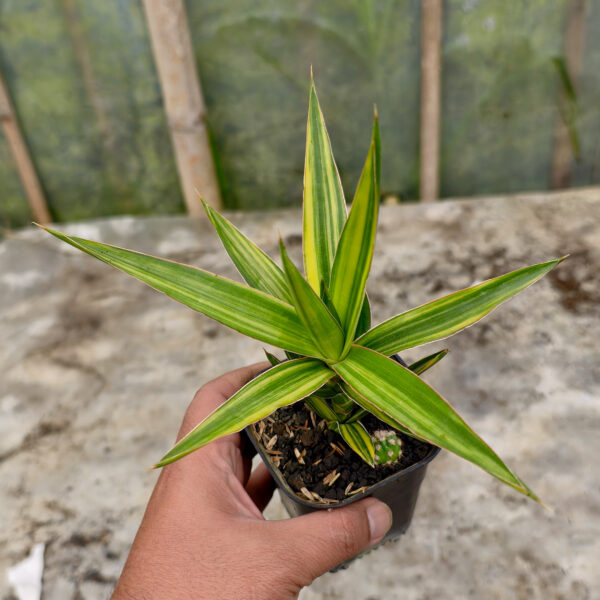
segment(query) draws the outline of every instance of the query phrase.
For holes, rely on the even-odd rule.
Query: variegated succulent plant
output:
[[[193,267],[49,230],[51,234],[88,254],[131,275],[180,302],[248,336],[286,351],[287,360],[281,362],[269,354],[273,366],[244,386],[175,445],[155,466],[164,466],[225,435],[235,432],[283,407],[304,399],[367,463],[374,465],[377,456],[373,440],[360,421],[368,412],[401,432],[446,449],[476,464],[520,492],[538,499],[437,392],[418,376],[442,358],[447,351],[435,352],[407,368],[389,357],[400,351],[447,337],[478,321],[493,309],[549,272],[562,258],[523,268],[406,311],[371,328],[371,312],[365,289],[372,259],[378,219],[380,174],[380,137],[376,113],[371,143],[349,213],[313,81],[311,81],[306,144],[303,211],[303,237],[304,277],[292,262],[280,240],[282,269],[213,208],[206,206],[206,212],[229,254],[248,286]]]

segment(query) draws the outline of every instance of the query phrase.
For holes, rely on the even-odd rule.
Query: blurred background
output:
[[[263,359],[261,347],[29,226],[29,222],[71,221],[59,227],[68,233],[195,265],[230,278],[237,277],[207,219],[186,218],[203,214],[199,194],[212,206],[229,210],[228,218],[271,256],[277,255],[277,231],[297,261],[301,251],[301,211],[304,146],[311,64],[348,202],[351,198],[369,144],[374,102],[378,108],[382,134],[382,209],[369,289],[374,322],[501,273],[570,253],[569,261],[483,322],[427,351],[404,357],[411,361],[446,346],[452,352],[427,378],[553,509],[547,512],[446,451],[429,468],[413,525],[399,543],[372,553],[338,574],[323,576],[302,593],[301,600],[591,600],[598,597],[600,542],[600,369],[600,0],[0,0],[0,508],[0,600],[24,599],[7,574],[30,559],[37,561],[36,589],[44,600],[104,600],[120,574],[157,474],[143,471],[169,448],[194,390],[220,372]],[[286,516],[277,497],[269,507],[269,519]]]
[[[277,0],[113,0],[0,0],[0,122],[0,226],[16,228],[35,220],[73,221],[108,215],[198,213],[195,186],[212,205],[232,209],[255,210],[300,206],[309,69],[312,65],[346,194],[349,200],[367,150],[373,102],[378,106],[383,135],[383,199],[390,203],[596,185],[600,177],[600,2],[581,0],[338,0],[329,2]]]

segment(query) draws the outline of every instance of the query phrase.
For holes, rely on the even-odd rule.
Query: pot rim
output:
[[[392,474],[372,485],[362,492],[333,504],[314,502],[310,502],[297,495],[283,477],[280,470],[272,463],[268,454],[264,453],[251,424],[244,430],[277,484],[280,491],[284,492],[288,497],[298,504],[315,509],[327,509],[343,507],[369,496],[375,491],[391,482],[402,478],[417,470],[426,466],[439,454],[441,448],[430,444],[430,449],[427,455],[417,462],[402,470]]]

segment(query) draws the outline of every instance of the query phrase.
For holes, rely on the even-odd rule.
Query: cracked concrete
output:
[[[546,511],[465,462],[444,453],[430,466],[412,527],[400,542],[368,555],[343,572],[322,577],[301,594],[302,599],[426,600],[432,598],[560,600],[593,599],[600,588],[600,475],[596,464],[600,448],[600,351],[598,345],[600,306],[600,190],[593,189],[561,193],[383,208],[369,289],[375,322],[449,292],[524,265],[571,253],[571,258],[550,275],[475,326],[445,341],[405,353],[409,360],[445,346],[452,352],[427,378],[554,510]],[[144,471],[170,446],[186,406],[196,389],[216,373],[261,359],[261,344],[238,335],[39,231],[27,229],[0,243],[0,598],[11,598],[4,569],[25,557],[35,542],[46,542],[43,599],[105,599],[118,576],[157,474]],[[178,217],[108,219],[63,226],[68,232],[194,264],[229,277],[238,278],[207,223]],[[232,216],[232,220],[271,255],[276,255],[277,232],[287,241],[292,257],[299,262],[301,221],[298,210]],[[267,509],[272,518],[284,516],[277,498]]]

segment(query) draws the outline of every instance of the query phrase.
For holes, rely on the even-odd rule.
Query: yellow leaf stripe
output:
[[[334,376],[334,373],[319,360],[303,358],[282,363],[272,368],[253,379],[207,417],[173,447],[154,467],[161,467],[173,462],[218,438],[236,432],[274,412],[277,408],[291,404],[309,395]]]
[[[351,210],[341,235],[332,270],[330,290],[332,301],[346,336],[345,352],[352,342],[365,296],[365,287],[371,264],[376,233],[379,202],[376,179],[376,153],[375,142],[373,139],[357,189]],[[375,123],[374,131],[378,128]]]
[[[447,337],[475,323],[501,304],[542,277],[567,257],[558,259],[520,269],[463,290],[451,294],[396,316],[375,327],[356,340],[357,345],[369,348],[387,356],[428,342]]]
[[[359,396],[355,396],[355,400],[368,410],[373,406],[400,422],[411,432],[435,445],[447,449],[479,466],[505,483],[536,500],[537,496],[516,476],[508,468],[486,443],[478,436],[472,430],[442,397],[416,375],[396,362],[372,350],[353,345],[350,354],[342,361],[332,367]]]
[[[245,236],[232,224],[215,210],[203,201],[204,207],[208,216],[221,240],[227,252],[245,281],[252,287],[269,294],[287,303],[292,304],[291,296],[288,289],[285,275],[272,259]]]
[[[52,235],[88,254],[136,278],[172,298],[252,338],[307,356],[321,356],[292,306],[258,290],[193,267],[117,247],[67,235],[51,229],[45,229]]]
[[[374,465],[374,447],[371,437],[362,424],[358,422],[347,424],[337,422],[335,425],[336,429],[352,450],[358,454],[366,463],[372,466]]]
[[[303,242],[305,275],[312,288],[319,294],[321,280],[328,286],[330,277],[330,272],[339,238],[346,218],[346,207],[341,183],[332,152],[329,139],[313,81],[311,80],[307,129],[304,178],[303,217]]]
[[[288,256],[282,243],[280,240],[280,248],[283,265],[296,310],[306,329],[312,337],[314,344],[319,350],[323,358],[330,360],[336,360],[340,358],[344,343],[344,335],[340,326],[321,299],[302,276]]]

